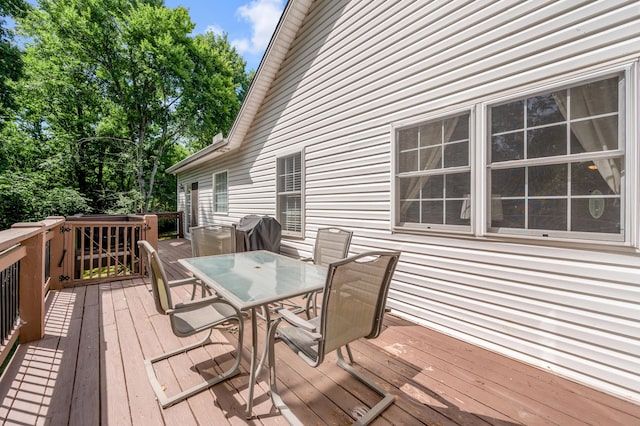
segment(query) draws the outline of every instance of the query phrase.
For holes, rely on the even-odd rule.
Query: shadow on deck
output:
[[[244,409],[248,392],[249,339],[245,339],[240,375],[165,410],[159,408],[144,370],[143,359],[197,340],[199,336],[179,340],[171,332],[168,319],[157,314],[144,280],[136,279],[73,288],[51,293],[47,301],[46,336],[42,340],[21,346],[0,381],[0,425],[67,424],[92,425],[164,424],[171,425],[204,424],[287,424],[273,408],[268,393],[267,373],[263,372],[256,390],[253,420],[244,420]],[[387,315],[384,330],[377,340],[359,342],[352,347],[358,367],[396,395],[396,401],[373,424],[502,425],[622,425],[640,424],[640,407],[395,317]],[[296,415],[306,424],[344,424],[350,422],[350,415],[377,401],[374,394],[331,362],[325,362],[320,368],[312,369],[289,351],[281,351],[277,362],[282,396]],[[234,329],[214,333],[213,337],[219,343],[159,365],[158,373],[170,393],[218,373],[233,362]],[[184,277],[185,272],[176,260],[191,255],[190,246],[187,240],[168,240],[160,242],[160,251],[170,278]],[[188,288],[175,292],[176,299],[188,299]],[[260,324],[259,337],[264,338],[264,324]]]

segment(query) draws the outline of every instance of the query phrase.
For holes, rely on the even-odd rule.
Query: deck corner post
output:
[[[144,215],[145,229],[146,227],[145,233],[145,237],[144,239],[148,241],[157,251],[158,247],[158,220],[157,215],[153,214]]]
[[[50,230],[51,237],[49,237],[50,241],[50,288],[54,290],[61,290],[64,286],[62,278],[65,274],[64,261],[67,254],[65,250],[64,231],[66,222],[62,222]],[[68,255],[73,256],[70,252]]]
[[[19,280],[20,278],[19,294],[20,300],[19,306],[22,323],[20,330],[20,343],[25,343],[40,339],[44,337],[45,325],[45,297],[46,293],[45,272],[45,258],[46,228],[22,242],[27,251],[27,255],[20,261]],[[39,225],[34,223],[34,227]]]

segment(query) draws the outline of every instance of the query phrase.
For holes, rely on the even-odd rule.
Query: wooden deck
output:
[[[142,360],[197,339],[178,339],[173,336],[167,318],[157,314],[147,287],[142,280],[125,280],[109,284],[98,284],[51,293],[48,299],[46,337],[36,343],[21,345],[0,382],[0,424],[5,425],[126,425],[130,424],[167,425],[287,424],[273,409],[268,394],[267,374],[263,373],[256,389],[255,418],[249,421],[243,417],[248,391],[248,350],[243,353],[242,374],[165,410],[159,408],[146,376]],[[626,402],[392,316],[388,314],[382,335],[377,340],[357,342],[353,347],[358,367],[396,395],[396,402],[373,424],[380,425],[640,425],[640,406]],[[333,356],[318,369],[312,369],[283,347],[278,353],[278,371],[283,398],[305,424],[349,424],[349,413],[357,413],[376,400],[373,394],[332,363]],[[232,363],[234,334],[232,329],[215,334],[220,344],[193,351],[159,367],[158,371],[170,393],[183,385],[187,386]],[[185,240],[161,241],[160,250],[169,274],[175,278],[186,275],[176,259],[190,256],[189,242]],[[180,299],[187,296],[186,289],[175,293]],[[264,324],[258,335],[264,338]],[[251,342],[247,335],[244,348]]]

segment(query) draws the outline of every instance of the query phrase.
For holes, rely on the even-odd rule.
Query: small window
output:
[[[522,233],[540,236],[562,236],[607,239],[623,239],[623,187],[625,158],[623,125],[624,97],[624,77],[620,75],[511,101],[489,107],[489,171],[488,175],[490,196],[488,223],[490,232]]]
[[[470,112],[428,121],[408,127],[398,128],[395,134],[396,186],[395,197],[396,213],[395,226],[423,229],[452,229],[466,230],[470,229],[471,174],[469,148],[470,122]]]
[[[283,235],[296,236],[303,236],[303,198],[302,153],[298,152],[277,159],[277,218],[281,225]]]
[[[213,199],[213,208],[215,213],[228,213],[228,175],[227,171],[213,174],[213,186],[214,190]]]

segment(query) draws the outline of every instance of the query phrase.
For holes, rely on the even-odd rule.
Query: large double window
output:
[[[625,191],[625,155],[625,122],[626,104],[625,73],[620,73],[498,102],[481,104],[463,114],[435,118],[414,125],[395,128],[395,227],[409,229],[456,230],[468,232],[527,236],[622,241],[625,237],[625,206],[628,201]],[[468,122],[475,119],[485,122],[475,134]],[[477,140],[476,150],[470,150],[469,140]]]
[[[283,235],[294,236],[303,236],[303,160],[301,151],[292,154],[281,157],[277,159],[277,218],[281,225]]]

